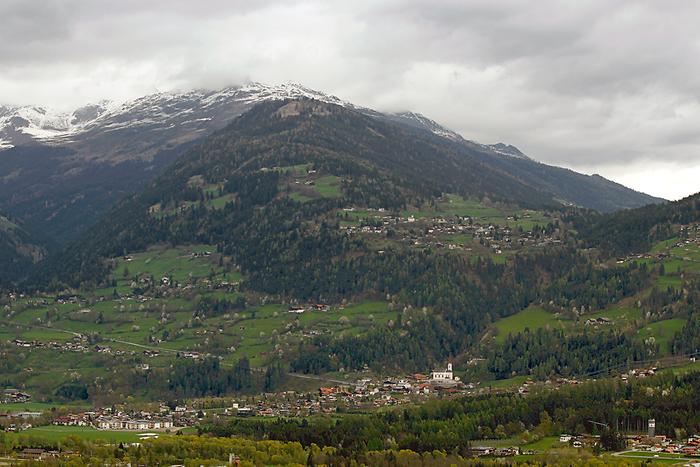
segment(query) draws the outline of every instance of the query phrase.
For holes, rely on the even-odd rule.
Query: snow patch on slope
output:
[[[414,126],[428,130],[437,135],[443,137],[456,141],[462,141],[463,139],[459,134],[443,126],[419,113],[407,111],[393,114],[406,123],[412,124]]]
[[[62,112],[48,107],[28,106],[10,107],[6,106],[0,107],[0,148],[11,148],[18,142],[39,141],[51,140],[79,133],[89,124],[105,112],[113,105],[109,102],[105,101],[100,103],[78,108],[71,112]]]
[[[211,120],[217,121],[226,118],[231,118],[258,103],[266,101],[307,98],[358,110],[368,114],[377,115],[374,111],[356,106],[335,96],[320,92],[296,83],[287,83],[274,85],[252,82],[242,86],[230,87],[215,91],[201,90],[156,93],[122,103],[104,102],[84,106],[69,112],[60,112],[49,108],[33,106],[13,107],[0,107],[0,148],[7,148],[17,144],[25,144],[34,142],[53,143],[64,143],[74,141],[80,134],[100,132],[106,133],[137,128],[157,129],[183,126],[194,131],[201,130],[197,126]],[[438,135],[456,140],[461,139],[459,135],[441,126],[435,122],[417,113],[407,112],[395,115],[396,119],[433,132]]]
[[[16,145],[38,143],[62,144],[76,142],[83,144],[89,140],[102,139],[101,147],[113,147],[122,146],[132,139],[134,134],[151,134],[146,139],[150,141],[170,140],[176,141],[222,127],[253,106],[263,101],[307,98],[345,107],[379,118],[383,118],[426,131],[458,143],[473,143],[493,153],[524,159],[525,155],[513,146],[502,144],[485,145],[465,140],[462,136],[419,113],[409,111],[390,114],[383,114],[367,108],[356,106],[335,96],[320,92],[296,83],[287,83],[274,85],[253,82],[240,86],[229,87],[219,90],[192,90],[181,92],[164,92],[152,94],[122,103],[105,101],[84,106],[68,112],[60,112],[49,108],[33,106],[13,107],[0,107],[0,149],[6,149]],[[138,151],[149,150],[144,146],[139,146]]]
[[[498,154],[504,155],[510,157],[520,159],[531,160],[531,158],[524,154],[515,146],[502,143],[492,144],[482,145],[483,147],[492,151]]]

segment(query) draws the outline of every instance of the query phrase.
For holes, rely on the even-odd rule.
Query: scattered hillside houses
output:
[[[0,403],[6,404],[17,403],[23,403],[31,401],[31,395],[12,388],[8,388],[3,391],[2,398],[0,401]]]
[[[606,317],[598,317],[596,318],[591,318],[586,320],[585,325],[588,326],[609,325],[613,324],[612,320]]]
[[[301,314],[308,311],[325,312],[330,310],[330,306],[326,304],[315,303],[317,304],[305,305],[307,306],[301,305],[293,305],[288,308],[289,313]]]
[[[625,381],[631,378],[643,378],[655,375],[658,370],[658,367],[650,367],[652,368],[638,369],[631,369],[628,373],[621,375],[621,380]]]
[[[347,225],[343,228],[348,235],[383,235],[388,236],[390,232],[399,241],[414,247],[423,248],[429,247],[471,251],[470,243],[478,244],[499,254],[506,250],[513,250],[529,246],[538,247],[561,243],[557,229],[551,232],[547,230],[525,231],[491,223],[480,223],[481,220],[467,216],[407,217],[388,215],[370,215],[359,220],[359,225]],[[516,222],[514,217],[507,220]],[[470,238],[465,245],[465,237]],[[460,240],[455,240],[455,236],[459,236]]]

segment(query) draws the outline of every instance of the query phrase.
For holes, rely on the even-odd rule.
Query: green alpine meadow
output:
[[[248,2],[159,2],[94,5],[87,1],[0,4],[0,110],[0,464],[67,466],[586,466],[697,465],[700,461],[700,213],[697,93],[693,93],[700,11],[691,4],[515,2]]]

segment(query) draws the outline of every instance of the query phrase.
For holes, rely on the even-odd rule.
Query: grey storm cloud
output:
[[[603,1],[430,0],[284,1],[209,0],[32,1],[6,0],[0,2],[0,102],[68,107],[105,98],[121,100],[157,91],[233,85],[249,80],[273,83],[294,81],[379,110],[417,110],[470,138],[484,142],[504,141],[516,145],[537,160],[606,176],[649,193],[675,198],[700,190],[695,181],[700,177],[700,29],[700,2],[675,0]]]

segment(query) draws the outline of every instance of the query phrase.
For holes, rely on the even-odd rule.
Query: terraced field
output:
[[[341,184],[342,180],[339,176],[324,174],[319,174],[315,171],[311,169],[311,164],[302,164],[298,165],[273,168],[282,174],[280,188],[281,193],[287,192],[289,197],[300,202],[306,202],[321,198],[336,198],[342,196]]]
[[[531,306],[515,314],[497,321],[494,325],[497,332],[495,336],[496,342],[504,342],[506,338],[509,334],[516,334],[524,331],[529,328],[532,331],[549,326],[552,327],[565,327],[564,321],[557,316],[540,308],[535,306]]]
[[[25,356],[21,366],[27,369],[20,379],[26,388],[42,388],[41,393],[50,394],[55,386],[73,375],[92,378],[109,378],[104,361],[114,357],[96,352],[91,343],[87,352],[69,351],[70,346],[79,343],[84,346],[86,337],[116,351],[126,351],[138,361],[146,361],[152,368],[170,365],[177,352],[193,351],[221,356],[223,365],[232,365],[242,357],[249,358],[253,366],[263,366],[275,354],[282,355],[297,348],[300,341],[322,335],[358,334],[383,325],[396,318],[396,312],[390,311],[387,302],[370,301],[331,307],[326,311],[307,311],[300,314],[289,312],[289,305],[247,303],[245,295],[237,290],[236,283],[242,279],[241,273],[224,271],[212,245],[192,245],[173,248],[160,246],[122,258],[117,258],[114,276],[116,286],[85,295],[78,301],[73,300],[59,301],[55,296],[16,300],[0,321],[0,337],[7,342],[17,339],[42,343],[64,343],[66,350],[41,347],[24,350]],[[161,289],[169,292],[148,296],[133,294],[141,287],[143,278],[152,278],[157,287],[162,287],[162,278],[167,278],[175,285]],[[200,313],[202,302],[228,304],[224,311]],[[160,356],[144,360],[143,350],[159,350]],[[223,288],[212,288],[214,284],[229,284]],[[13,352],[21,349],[10,345]]]

